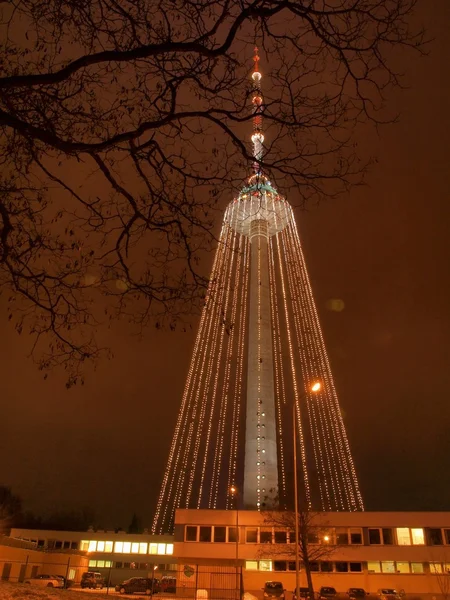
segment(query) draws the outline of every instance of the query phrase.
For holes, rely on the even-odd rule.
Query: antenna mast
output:
[[[252,101],[253,107],[253,133],[251,138],[253,145],[253,155],[254,159],[253,167],[255,175],[262,175],[261,161],[263,156],[263,148],[264,136],[262,132],[263,112],[263,99],[261,91],[261,84],[260,84],[262,76],[259,70],[259,62],[260,58],[258,52],[258,47],[254,48],[255,53],[253,58],[254,62],[254,69],[252,74],[253,86],[253,96]]]

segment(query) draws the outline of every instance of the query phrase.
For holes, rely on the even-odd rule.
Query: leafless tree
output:
[[[124,314],[135,324],[172,325],[199,306],[206,282],[199,261],[214,241],[214,209],[222,209],[245,177],[251,157],[246,139],[252,115],[249,76],[254,42],[259,44],[265,72],[266,153],[261,166],[283,190],[298,189],[300,202],[315,196],[338,193],[359,180],[365,165],[359,159],[353,136],[356,125],[364,120],[383,121],[387,89],[400,83],[394,65],[397,52],[423,46],[423,32],[412,30],[408,23],[417,0],[140,0],[13,0],[1,4],[2,47],[0,89],[0,285],[18,332],[29,331],[35,340],[34,354],[43,370],[64,363],[70,375],[68,384],[76,382],[84,361],[96,358],[101,350],[95,335],[99,323]]]
[[[320,561],[329,560],[335,550],[334,537],[332,530],[324,520],[323,515],[317,512],[300,509],[298,513],[298,555],[306,574],[310,597],[314,599],[314,590],[312,578],[312,564]],[[281,510],[263,512],[265,525],[276,529],[290,531],[290,544],[268,544],[263,546],[260,552],[265,557],[288,557],[292,558],[296,556],[295,531],[295,513]]]

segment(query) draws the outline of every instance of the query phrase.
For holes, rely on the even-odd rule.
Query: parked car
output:
[[[264,598],[277,598],[284,599],[285,595],[285,590],[282,582],[276,581],[266,581],[263,590],[264,594]]]
[[[89,571],[82,574],[81,583],[81,588],[99,589],[103,589],[105,582],[105,578],[98,572]]]
[[[58,588],[64,588],[64,583],[63,579],[57,577],[52,575],[43,574],[32,577],[24,579],[24,583],[43,587]]]
[[[158,593],[160,590],[160,584],[158,579],[147,578],[141,577],[133,577],[115,586],[115,591],[123,594],[144,593],[147,595]]]
[[[363,588],[349,588],[347,592],[347,594],[349,597],[349,599],[354,599],[363,598],[370,593],[367,592],[367,594]]]
[[[299,598],[302,599],[310,599],[314,598],[314,595],[311,595],[308,588],[306,587],[299,587]],[[296,594],[296,590],[294,590],[293,593],[292,600],[297,600]]]
[[[176,593],[176,577],[172,576],[163,576],[160,581],[160,592]]]
[[[377,591],[377,594],[380,598],[380,600],[397,600],[403,597],[404,594],[400,594],[396,589],[390,588],[382,588]]]
[[[319,595],[319,599],[322,600],[327,600],[336,599],[337,597],[337,592],[335,588],[328,586],[323,586],[320,588]]]

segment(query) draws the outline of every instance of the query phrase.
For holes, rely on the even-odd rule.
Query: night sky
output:
[[[391,110],[401,112],[400,123],[375,131],[362,128],[359,141],[362,153],[378,156],[364,187],[355,188],[349,195],[295,212],[365,504],[368,510],[450,510],[450,371],[448,363],[450,336],[450,115],[450,38],[450,3],[446,0],[423,1],[420,16],[433,40],[426,58],[404,53],[407,89],[390,94]],[[163,473],[194,340],[197,320],[193,319],[193,330],[170,332],[147,328],[142,339],[130,335],[125,321],[100,334],[113,347],[115,359],[102,362],[94,372],[89,372],[84,386],[65,390],[65,372],[52,372],[46,382],[28,357],[31,340],[18,336],[7,321],[2,298],[0,328],[0,424],[0,483],[10,485],[23,499],[26,508],[40,513],[91,506],[102,525],[127,527],[135,511],[149,527]],[[331,299],[342,299],[345,308],[339,312],[329,309]]]

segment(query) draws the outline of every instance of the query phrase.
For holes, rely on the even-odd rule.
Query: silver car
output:
[[[24,581],[25,584],[30,584],[42,587],[59,588],[64,588],[64,580],[52,575],[42,574],[33,577],[27,578]]]

